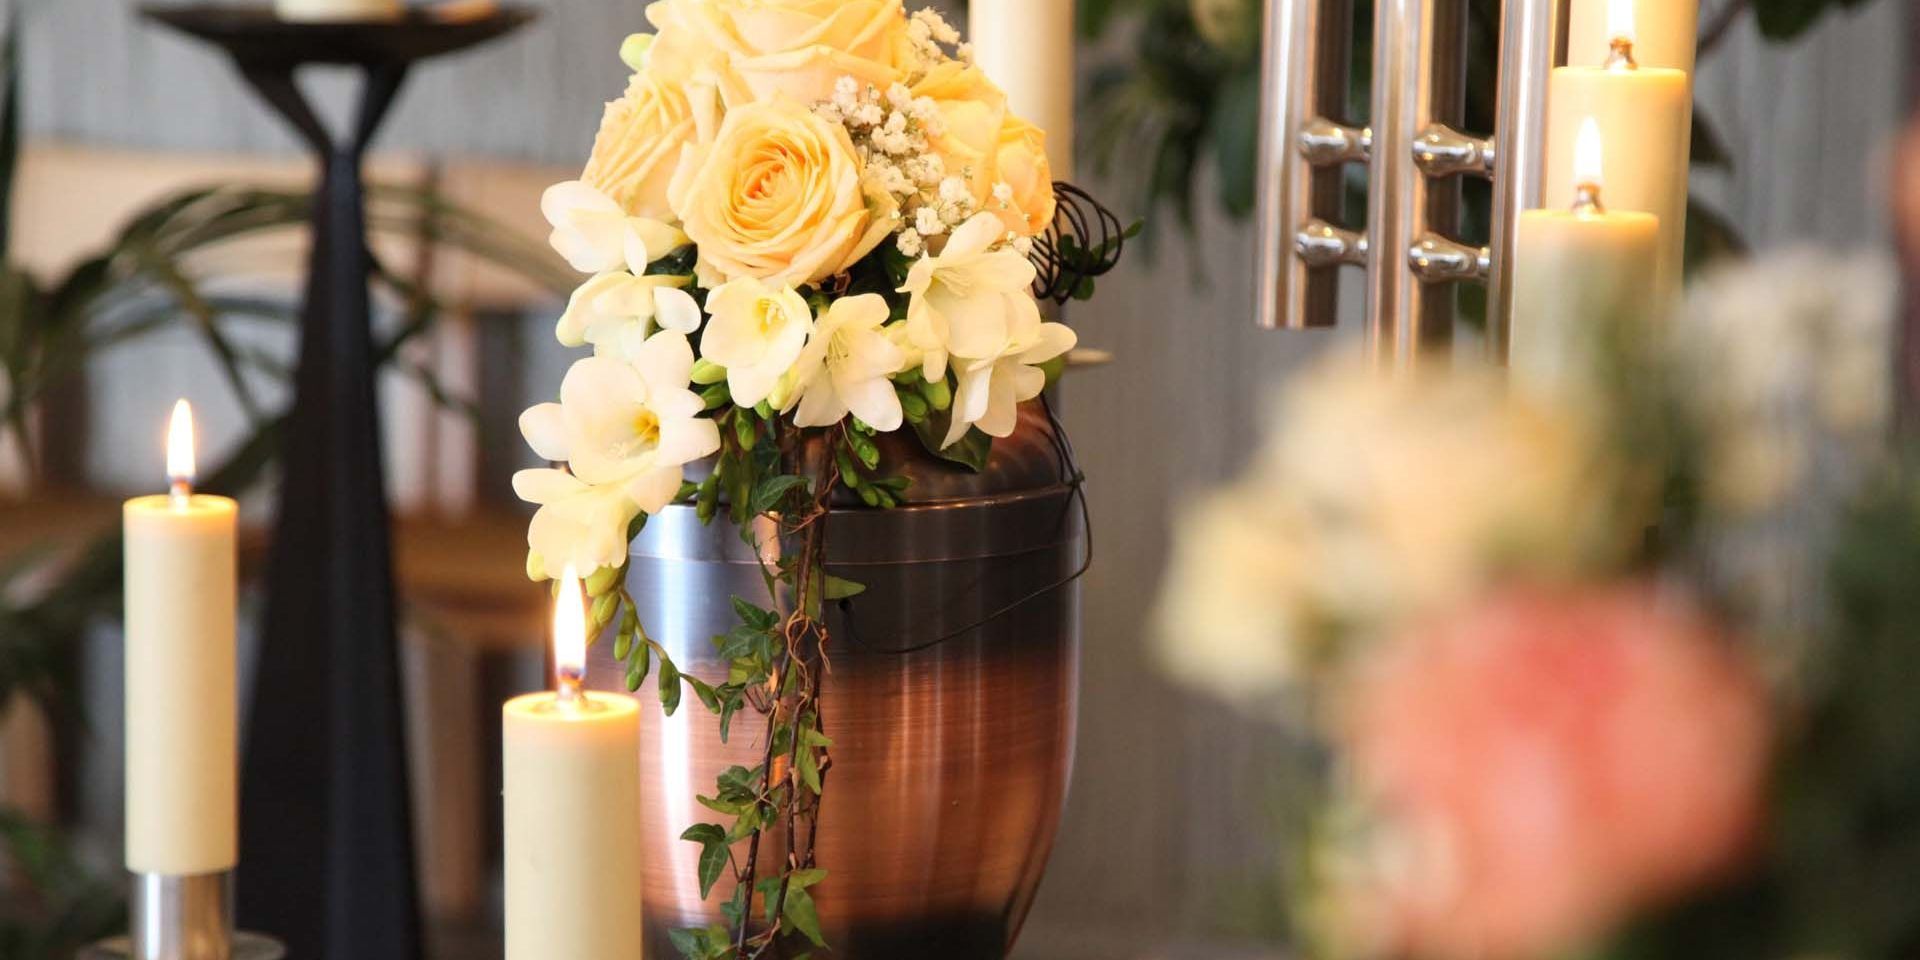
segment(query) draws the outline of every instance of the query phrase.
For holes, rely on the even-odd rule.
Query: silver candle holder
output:
[[[1261,327],[1294,329],[1334,326],[1339,315],[1338,270],[1345,266],[1363,267],[1367,276],[1366,332],[1373,355],[1380,364],[1401,370],[1423,352],[1451,341],[1454,282],[1488,284],[1488,334],[1493,357],[1505,362],[1511,318],[1513,239],[1522,211],[1540,206],[1544,174],[1548,75],[1560,58],[1566,0],[1503,0],[1496,131],[1489,139],[1463,134],[1466,45],[1466,0],[1376,0],[1371,125],[1359,128],[1342,122],[1353,25],[1351,0],[1265,0],[1259,191],[1256,217],[1260,270],[1257,306]],[[1487,177],[1493,186],[1491,243],[1482,249],[1468,246],[1454,238],[1461,176]],[[1367,164],[1369,209],[1364,231],[1344,223],[1342,191],[1345,166]]]
[[[287,955],[284,946],[276,939],[255,933],[236,932],[233,914],[233,879],[231,871],[192,875],[134,873],[131,888],[129,935],[98,942],[80,954],[79,960],[281,960]]]

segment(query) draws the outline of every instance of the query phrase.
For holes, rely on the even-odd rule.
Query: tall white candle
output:
[[[1639,65],[1631,0],[1613,0],[1614,55],[1605,65],[1592,67],[1571,66],[1554,69],[1549,80],[1547,151],[1543,188],[1547,197],[1571,197],[1580,184],[1575,170],[1576,141],[1581,126],[1589,120],[1597,124],[1607,148],[1608,197],[1610,209],[1649,212],[1659,219],[1661,254],[1654,284],[1656,303],[1661,309],[1678,296],[1683,284],[1690,149],[1691,100],[1689,75],[1675,69]]]
[[[1606,330],[1649,321],[1656,305],[1650,278],[1657,270],[1659,222],[1655,216],[1642,212],[1608,210],[1605,205],[1604,147],[1599,125],[1590,119],[1584,123],[1578,141],[1575,175],[1581,186],[1568,197],[1568,209],[1526,211],[1519,220],[1514,259],[1514,312],[1511,336],[1511,369],[1517,381],[1546,391],[1577,383],[1578,361],[1603,347],[1598,338]]]
[[[1632,20],[1638,59],[1643,66],[1679,70],[1692,75],[1696,64],[1699,0],[1573,0],[1569,14],[1567,62],[1571,66],[1603,66],[1608,59],[1611,43],[1625,16]]]
[[[1007,93],[1010,111],[1044,130],[1049,163],[1057,180],[1073,178],[1074,105],[1074,0],[971,0],[968,37],[977,64]]]
[[[525,695],[508,702],[503,709],[503,749],[506,960],[638,960],[642,955],[639,750],[639,704],[630,696],[581,691],[587,633],[585,610],[578,578],[569,567],[556,600],[554,630],[559,691]]]
[[[167,447],[172,494],[131,499],[124,505],[126,804],[125,863],[130,872],[193,875],[227,871],[237,863],[236,503],[229,498],[192,494],[189,486],[194,472],[191,414],[184,400],[175,409]]]

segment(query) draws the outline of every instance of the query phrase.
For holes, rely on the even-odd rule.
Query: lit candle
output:
[[[355,21],[397,19],[405,12],[402,0],[275,0],[275,12],[280,19],[292,21]]]
[[[1570,210],[1532,210],[1522,214],[1516,236],[1514,271],[1514,317],[1511,335],[1511,367],[1518,381],[1547,390],[1569,382],[1573,358],[1587,356],[1602,345],[1594,339],[1613,322],[1643,323],[1656,306],[1649,280],[1657,266],[1660,221],[1650,213],[1609,210],[1603,203],[1604,149],[1600,126],[1589,118],[1583,123],[1577,143],[1576,174],[1578,183]]]
[[[193,494],[194,442],[190,407],[183,399],[174,408],[166,447],[170,493],[128,500],[124,506],[126,818],[125,862],[133,873],[194,875],[224,872],[236,864],[237,735],[236,640],[236,503],[230,498]]]
[[[553,616],[557,691],[526,695],[508,702],[503,711],[505,910],[506,960],[639,960],[642,954],[640,883],[639,705],[631,696],[582,691],[587,640],[586,611],[578,577],[569,567],[561,579]]]
[[[1074,109],[1074,0],[971,0],[968,37],[978,66],[1007,93],[1009,110],[1044,130],[1049,164],[1057,180],[1071,179],[1073,168]]]
[[[1604,66],[1623,17],[1631,17],[1637,58],[1643,67],[1677,69],[1692,75],[1696,62],[1699,0],[1574,0],[1569,13],[1568,66]],[[1623,5],[1624,12],[1615,8]]]
[[[1581,126],[1590,119],[1597,124],[1608,151],[1607,174],[1608,208],[1653,213],[1660,221],[1660,257],[1654,280],[1656,303],[1662,307],[1677,297],[1683,283],[1691,110],[1688,75],[1677,69],[1642,66],[1637,63],[1632,1],[1614,0],[1612,53],[1606,65],[1596,67],[1572,66],[1555,69],[1550,77],[1546,169],[1543,188],[1547,197],[1572,196],[1580,184],[1575,168],[1576,141]]]

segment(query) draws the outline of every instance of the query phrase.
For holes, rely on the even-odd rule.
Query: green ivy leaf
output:
[[[773,510],[794,490],[808,487],[809,481],[804,477],[788,474],[783,474],[766,478],[755,489],[750,502],[750,511],[755,515],[765,514]]]
[[[797,768],[802,782],[812,791],[816,794],[822,793],[820,777],[816,756],[812,749],[798,751],[797,757]]]
[[[724,841],[706,844],[703,848],[698,865],[698,875],[702,900],[706,899],[729,864],[729,849]]]
[[[861,594],[867,589],[866,585],[829,574],[825,577],[824,586],[825,599],[831,601],[849,598]]]
[[[816,908],[810,894],[804,889],[789,887],[783,912],[784,919],[817,946],[825,946],[825,942],[820,926]]]
[[[941,458],[964,466],[976,472],[984,471],[991,451],[992,439],[977,429],[971,429],[951,447],[939,447],[951,424],[951,409],[930,416],[920,423],[913,424],[914,431],[927,451]]]
[[[734,611],[739,620],[743,623],[763,631],[772,629],[779,622],[779,616],[776,612],[764,609],[737,596],[731,598]]]

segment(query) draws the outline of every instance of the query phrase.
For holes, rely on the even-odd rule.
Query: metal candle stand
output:
[[[1487,139],[1463,134],[1467,6],[1465,0],[1377,0],[1370,127],[1342,124],[1353,26],[1352,0],[1265,0],[1259,193],[1257,214],[1260,272],[1257,307],[1260,325],[1271,328],[1329,327],[1338,322],[1338,268],[1364,266],[1368,280],[1366,335],[1377,362],[1396,369],[1410,366],[1423,351],[1450,341],[1453,316],[1452,283],[1468,281],[1488,284],[1488,337],[1494,358],[1505,360],[1511,316],[1513,238],[1522,212],[1539,206],[1544,175],[1547,77],[1559,58],[1565,0],[1503,0],[1496,132]],[[1453,238],[1460,205],[1459,176],[1489,177],[1493,186],[1491,245],[1472,248]],[[1367,163],[1369,208],[1364,232],[1343,225],[1343,168],[1349,163]]]
[[[233,876],[231,872],[193,875],[134,873],[130,909],[130,935],[98,942],[82,952],[78,960],[280,960],[287,955],[284,945],[269,936],[235,931],[233,915]]]

